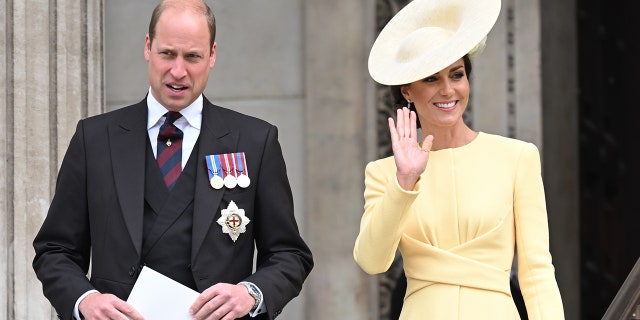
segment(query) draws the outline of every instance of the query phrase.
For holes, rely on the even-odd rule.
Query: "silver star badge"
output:
[[[221,217],[217,221],[218,224],[221,225],[223,233],[226,233],[230,235],[231,239],[235,242],[240,234],[245,232],[247,224],[251,221],[245,215],[244,209],[239,209],[235,203],[231,201],[226,209],[221,210]]]

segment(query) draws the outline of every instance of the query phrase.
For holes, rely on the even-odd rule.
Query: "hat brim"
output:
[[[497,20],[500,10],[501,0],[414,0],[398,12],[387,24],[380,33],[373,45],[369,57],[368,66],[371,77],[377,82],[386,85],[403,85],[425,78],[438,72],[453,63],[467,54],[485,38]]]

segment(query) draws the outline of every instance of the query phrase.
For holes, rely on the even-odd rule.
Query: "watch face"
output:
[[[250,285],[251,288],[254,293],[259,294],[259,290],[253,285]]]

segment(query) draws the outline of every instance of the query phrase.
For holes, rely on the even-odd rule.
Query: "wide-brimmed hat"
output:
[[[374,43],[369,56],[368,66],[371,77],[377,82],[387,85],[404,85],[425,78],[438,72],[453,63],[479,46],[484,45],[484,40],[496,21],[500,11],[501,0],[414,0],[401,9],[387,24],[380,33]]]

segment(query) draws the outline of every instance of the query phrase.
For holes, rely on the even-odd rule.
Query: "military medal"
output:
[[[237,159],[237,164],[236,169],[238,174],[237,181],[238,185],[242,188],[247,188],[250,184],[250,179],[248,175],[245,156],[244,152],[238,152],[235,155],[234,163]]]
[[[234,173],[235,173],[235,167],[232,171],[228,157],[228,154],[224,154],[225,169],[224,184],[226,188],[233,189],[237,184],[237,180]]]
[[[224,185],[223,179],[220,175],[220,163],[219,156],[206,156],[206,160],[209,174],[210,184],[213,188],[217,190],[221,189]]]
[[[246,226],[251,220],[245,216],[244,209],[239,209],[235,203],[236,202],[231,201],[226,209],[221,210],[221,217],[216,221],[222,228],[222,232],[228,234],[234,243],[237,240],[240,234],[246,232]]]
[[[210,179],[210,183],[213,188],[217,190],[221,189],[224,185],[224,181],[223,180],[220,176],[216,175],[215,175]]]

